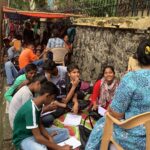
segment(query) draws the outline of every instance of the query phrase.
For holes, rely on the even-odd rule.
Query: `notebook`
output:
[[[74,114],[70,113],[68,113],[65,118],[64,123],[64,125],[72,126],[76,126],[80,125],[80,124],[82,117],[79,115]]]
[[[49,111],[41,114],[41,117],[45,116],[52,113],[56,111],[57,110],[52,110],[54,111]]]
[[[68,145],[72,146],[72,149],[74,149],[80,146],[81,146],[81,142],[74,137],[70,137],[69,139],[65,140],[65,141],[58,144],[60,146]]]
[[[98,108],[98,113],[102,116],[104,116],[107,110],[100,106]]]

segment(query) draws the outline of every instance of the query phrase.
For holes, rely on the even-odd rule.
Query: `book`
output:
[[[80,125],[80,124],[82,117],[79,115],[74,114],[70,113],[68,113],[65,118],[64,123],[64,125],[72,126],[76,126]]]
[[[52,113],[56,111],[57,110],[52,110],[54,111],[49,111],[41,114],[41,117],[45,116]]]
[[[79,148],[77,147],[81,146],[81,142],[74,137],[70,137],[70,138],[60,143],[57,144],[60,146],[68,145],[72,146],[72,149]]]
[[[104,116],[107,110],[100,106],[98,108],[98,113],[102,116]]]

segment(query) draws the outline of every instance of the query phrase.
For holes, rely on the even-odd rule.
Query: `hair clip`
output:
[[[146,46],[145,49],[145,54],[148,55],[150,54],[150,46]]]

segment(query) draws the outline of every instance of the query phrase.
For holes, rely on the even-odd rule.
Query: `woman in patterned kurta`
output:
[[[140,43],[140,44],[137,51],[138,57],[138,61],[144,66],[143,69],[136,71],[130,72],[124,76],[116,92],[113,100],[111,105],[110,106],[109,112],[115,117],[119,119],[125,119],[125,120],[139,114],[150,111],[150,41],[146,40],[145,40]],[[114,127],[114,131],[113,136],[116,141],[126,150],[145,150],[146,148],[146,138],[145,129],[143,125],[137,127],[129,130],[122,129],[116,125]],[[90,136],[87,144],[85,150],[99,150],[100,145],[103,132],[103,129],[105,121],[105,116],[98,121],[97,122]],[[117,114],[116,116],[114,115]]]

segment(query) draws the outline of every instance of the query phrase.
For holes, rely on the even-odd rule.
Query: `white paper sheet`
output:
[[[100,106],[98,108],[98,113],[103,116],[104,116],[107,110]]]
[[[70,137],[69,139],[65,140],[65,141],[58,144],[60,146],[68,145],[72,146],[73,150],[74,149],[80,146],[81,146],[81,142],[74,137]]]
[[[68,113],[66,116],[65,120],[64,121],[64,125],[72,126],[76,126],[80,125],[80,124],[82,117],[79,115]]]

